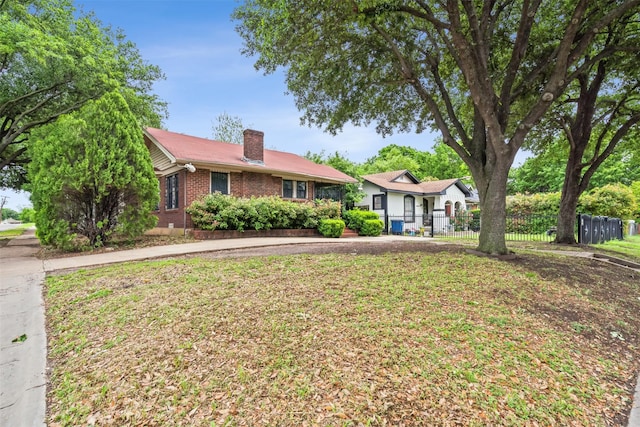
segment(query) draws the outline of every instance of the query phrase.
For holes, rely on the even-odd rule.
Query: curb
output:
[[[631,268],[631,269],[640,270],[640,264],[634,262],[619,258],[608,255],[594,253],[592,258],[598,259],[605,260],[615,264]]]
[[[639,374],[634,396],[632,400],[632,407],[629,416],[628,423],[627,427],[640,427],[640,376]]]

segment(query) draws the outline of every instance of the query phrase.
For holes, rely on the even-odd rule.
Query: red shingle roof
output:
[[[460,180],[456,178],[444,180],[408,183],[395,181],[399,178],[406,176],[412,181],[417,181],[413,175],[408,170],[400,170],[362,176],[363,179],[372,183],[388,191],[417,194],[428,195],[444,194],[447,189],[453,185],[457,186],[468,196],[469,190]]]
[[[244,161],[244,145],[223,142],[147,127],[146,132],[153,142],[159,145],[178,163],[192,163],[196,165],[207,166],[229,167],[253,172],[286,174],[303,176],[313,178],[317,180],[340,183],[355,183],[357,180],[327,165],[317,164],[296,154],[266,149],[264,151],[264,164],[260,165]]]

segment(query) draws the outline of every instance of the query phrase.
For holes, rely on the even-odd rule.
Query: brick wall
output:
[[[166,207],[166,183],[167,177],[165,176],[159,178],[160,190],[160,199],[159,210],[155,213],[158,217],[158,222],[157,227],[167,228],[170,223],[173,223],[174,228],[184,228],[184,216],[183,212],[184,198],[184,181],[185,171],[180,171],[178,174],[178,188],[179,186],[178,208],[167,210]]]
[[[244,155],[247,159],[261,162],[264,161],[264,132],[249,129],[245,129],[243,133],[244,141],[243,140]]]
[[[237,174],[241,180],[242,184],[242,188],[240,192],[236,193],[232,192],[232,194],[240,197],[263,196],[269,196],[273,195],[280,196],[282,193],[282,179],[280,178],[269,175],[252,172],[244,172],[241,174]]]
[[[175,228],[194,228],[189,214],[186,215],[186,225],[184,211],[186,194],[186,207],[202,195],[210,194],[210,171],[198,168],[194,174],[184,170],[178,171],[179,188],[178,209],[167,210],[165,207],[166,177],[159,177],[160,189],[160,208],[156,213],[159,219],[157,226],[165,228],[169,223],[173,223]],[[282,195],[282,178],[270,176],[272,175],[253,172],[232,172],[229,177],[231,195],[241,197]],[[307,200],[313,200],[314,190],[314,183],[310,181],[307,185]]]

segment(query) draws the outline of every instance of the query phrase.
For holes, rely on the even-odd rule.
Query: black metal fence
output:
[[[450,217],[446,216],[442,213],[430,214],[422,216],[389,216],[382,218],[386,225],[385,231],[389,234],[416,236],[477,239],[481,225],[481,219],[479,213],[463,212]],[[509,241],[538,241],[549,242],[555,239],[557,220],[557,215],[507,215],[505,239]],[[576,238],[580,244],[600,243],[613,239],[623,239],[622,230],[623,222],[617,218],[599,217],[580,214],[576,226]]]
[[[578,238],[578,243],[589,244],[597,244],[602,243],[614,239],[623,240],[623,229],[624,225],[623,221],[618,218],[612,218],[600,216],[591,216],[583,214],[578,215],[578,225],[579,229]]]

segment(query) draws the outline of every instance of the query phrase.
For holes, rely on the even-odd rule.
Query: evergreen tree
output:
[[[38,130],[34,135],[36,140],[32,147],[32,162],[29,168],[29,177],[31,181],[31,197],[36,213],[37,234],[43,244],[64,247],[71,241],[76,233],[87,237],[92,246],[104,244],[116,232],[132,235],[140,234],[155,225],[156,219],[150,212],[159,202],[158,182],[154,174],[149,153],[144,143],[142,132],[123,97],[118,92],[111,92],[96,101],[91,101],[75,114],[62,116],[54,123]]]

